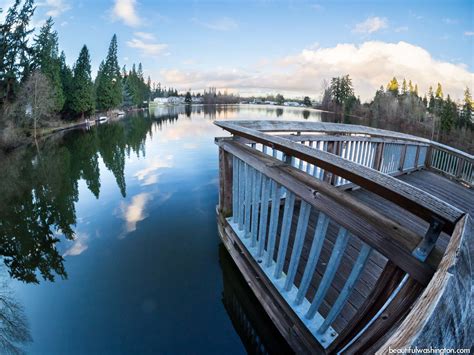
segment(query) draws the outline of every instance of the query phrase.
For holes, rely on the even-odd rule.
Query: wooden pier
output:
[[[360,126],[328,123],[275,121],[219,121],[215,124],[231,133],[232,137],[215,139],[219,147],[220,175],[219,205],[217,210],[219,234],[226,248],[273,323],[296,353],[335,353],[388,352],[389,348],[409,347],[470,348],[472,283],[473,235],[471,216],[474,212],[474,157],[463,152],[425,139],[404,134]]]

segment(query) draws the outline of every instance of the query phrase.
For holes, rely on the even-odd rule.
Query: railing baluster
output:
[[[292,253],[289,266],[284,288],[286,292],[292,289],[293,284],[300,258],[303,246],[308,224],[308,222],[311,210],[311,206],[303,200],[301,204],[297,227],[295,235],[295,241],[293,246]]]
[[[310,251],[301,282],[296,297],[295,302],[297,305],[301,304],[305,296],[308,289],[316,267],[325,238],[329,222],[329,218],[323,213],[319,212],[318,220],[317,222]]]
[[[280,240],[277,257],[277,261],[275,269],[274,276],[277,280],[281,277],[287,248],[288,246],[288,241],[292,222],[294,206],[295,199],[295,195],[291,192],[287,191],[285,202],[283,218],[282,225],[282,230],[280,236]]]
[[[250,218],[251,214],[252,196],[253,195],[251,191],[253,173],[254,169],[253,169],[247,164],[245,164],[245,199],[244,206],[245,210],[244,225],[244,234],[245,238],[250,238],[250,231],[251,223]]]
[[[308,311],[305,316],[308,319],[312,319],[318,310],[323,301],[326,294],[333,280],[341,260],[345,248],[347,244],[349,232],[344,228],[340,227],[336,242],[333,249],[331,256],[325,271],[322,279],[319,285],[315,296]]]
[[[270,179],[264,175],[262,186],[262,199],[260,217],[259,241],[259,246],[258,255],[261,256],[263,249],[266,237],[268,216],[268,207],[270,195]],[[272,201],[272,205],[277,202],[276,201]]]
[[[362,272],[366,265],[372,250],[368,245],[364,244],[362,247],[357,259],[348,278],[345,283],[343,288],[339,295],[318,331],[320,333],[324,333],[340,313],[343,307],[350,295],[357,281],[361,277]]]
[[[239,212],[238,203],[238,189],[239,179],[238,175],[239,171],[239,161],[234,155],[233,158],[233,173],[232,194],[232,219],[233,223],[237,223],[238,219]]]
[[[279,216],[280,206],[279,198],[280,194],[280,188],[276,182],[272,180],[272,202],[270,220],[268,238],[267,252],[265,264],[266,267],[270,267],[273,261],[273,257],[276,239],[276,235],[278,227]]]
[[[239,201],[238,206],[239,210],[238,219],[238,229],[241,230],[243,229],[244,217],[244,196],[245,174],[245,166],[244,168],[245,163],[241,161],[240,160],[239,169]]]
[[[262,174],[254,170],[255,174],[256,174],[255,178],[253,202],[252,213],[252,217],[251,240],[251,246],[255,246],[257,238],[258,232],[258,221],[259,207],[261,202],[263,202],[260,198],[261,194],[262,180]]]

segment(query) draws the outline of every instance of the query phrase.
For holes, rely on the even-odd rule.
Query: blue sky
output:
[[[392,76],[411,79],[418,84],[422,93],[439,81],[452,96],[461,97],[465,86],[474,87],[474,1],[213,1],[89,0],[42,0],[38,5],[34,23],[39,24],[49,15],[53,15],[60,38],[60,45],[72,65],[82,45],[87,44],[90,49],[94,70],[105,56],[111,36],[118,33],[120,64],[129,66],[134,62],[142,62],[146,73],[155,81],[185,89],[201,90],[210,85],[242,93],[267,93],[282,92],[290,96],[307,95],[318,96],[325,81],[336,75],[351,74],[356,90],[363,99],[369,99],[377,87],[387,82]],[[11,0],[0,0],[4,8]]]

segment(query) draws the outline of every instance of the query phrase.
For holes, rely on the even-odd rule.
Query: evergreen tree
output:
[[[414,94],[414,90],[415,91],[411,80],[409,80],[408,87],[410,94]]]
[[[463,127],[463,126],[467,127],[471,125],[472,123],[473,102],[472,97],[470,91],[468,87],[466,87],[464,94],[464,103],[462,108],[462,112],[460,116],[460,126]]]
[[[442,105],[440,109],[440,112],[439,117],[440,115],[441,130],[445,132],[449,133],[452,128],[453,125],[456,121],[457,115],[457,111],[455,102],[452,101],[449,95],[448,95],[446,100],[445,101],[441,101]]]
[[[94,108],[93,85],[91,77],[91,68],[89,52],[86,46],[84,45],[74,66],[74,78],[72,88],[72,93],[71,110],[74,115],[79,115],[83,118],[86,115],[92,113]]]
[[[311,106],[311,99],[307,96],[305,96],[303,102],[304,105],[308,107]]]
[[[407,83],[405,78],[404,77],[402,84],[402,95],[406,95],[408,92]]]
[[[4,22],[0,28],[0,106],[7,101],[12,101],[15,97],[20,83],[25,81],[31,71],[30,66],[30,58],[32,54],[32,50],[28,45],[28,36],[34,31],[28,27],[35,10],[34,0],[26,0],[20,10],[21,0],[15,0],[14,4],[9,8]]]
[[[72,101],[73,83],[73,73],[70,67],[67,65],[66,60],[65,53],[61,52],[59,59],[60,67],[60,73],[61,83],[63,90],[65,100],[62,111],[63,115],[68,115],[72,113],[71,105]]]
[[[113,35],[105,62],[102,63],[96,78],[96,102],[99,109],[107,110],[119,107],[122,102],[123,95],[122,88],[122,83],[117,56],[117,38],[115,34]]]
[[[49,79],[52,90],[55,103],[55,112],[60,112],[63,108],[65,100],[61,79],[61,75],[60,60],[58,50],[58,37],[57,32],[53,30],[54,23],[51,16],[41,28],[38,35],[35,38],[33,46],[34,53],[33,68],[39,70]]]
[[[430,85],[429,89],[428,96],[429,97],[428,110],[430,113],[434,113],[435,109],[435,98],[434,96],[432,87]]]

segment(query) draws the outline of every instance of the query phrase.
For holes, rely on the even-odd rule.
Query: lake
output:
[[[282,352],[286,347],[256,301],[220,243],[217,231],[215,209],[218,197],[218,151],[213,138],[227,134],[213,124],[214,120],[255,119],[327,120],[320,111],[247,105],[243,106],[202,106],[159,108],[152,112],[131,113],[121,120],[82,130],[75,130],[48,137],[37,147],[21,148],[0,160],[0,250],[3,260],[1,267],[0,299],[4,300],[0,313],[12,325],[1,325],[0,332],[5,339],[1,353],[18,347],[32,354],[60,354],[201,353],[238,354],[257,349]]]

